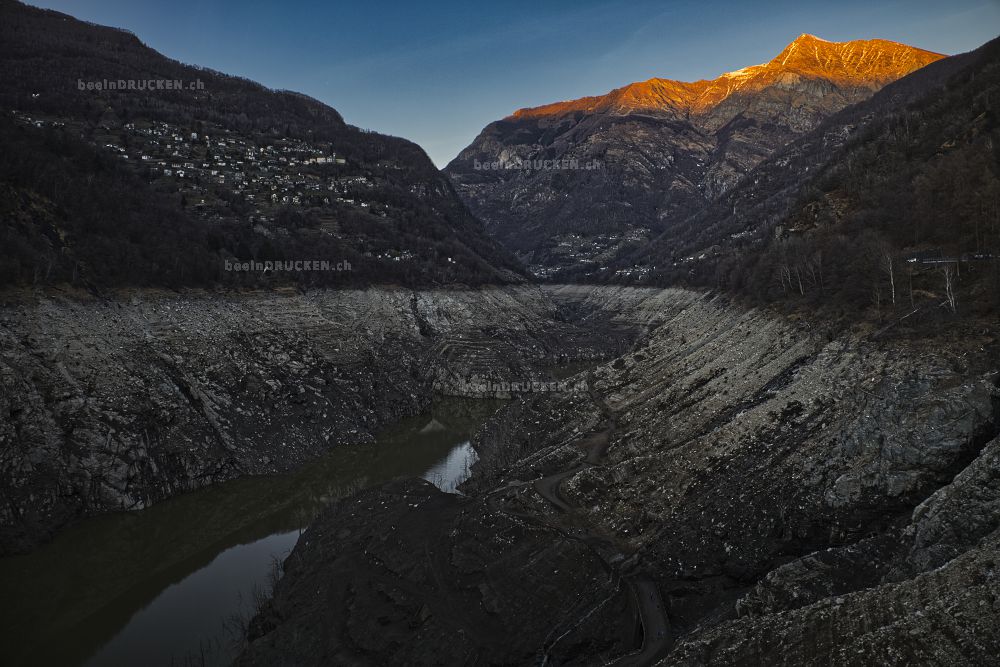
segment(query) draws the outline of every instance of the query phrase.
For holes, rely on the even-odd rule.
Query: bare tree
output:
[[[943,266],[941,270],[945,279],[945,286],[947,302],[953,314],[956,312],[956,306],[954,290],[954,282],[955,272],[952,264],[948,263]]]
[[[914,301],[913,284],[914,269],[908,266],[906,272],[908,280],[908,288],[910,305],[911,309],[915,307]]]
[[[894,265],[894,255],[892,247],[887,244],[882,244],[880,248],[880,256],[882,269],[888,276],[890,287],[891,302],[894,307],[896,304],[895,276]]]
[[[783,262],[779,267],[779,273],[778,277],[781,287],[786,294],[792,286],[791,274],[787,263]]]
[[[809,258],[806,263],[806,268],[811,285],[819,288],[821,295],[825,293],[825,288],[823,276],[823,254],[822,250],[816,250]]]

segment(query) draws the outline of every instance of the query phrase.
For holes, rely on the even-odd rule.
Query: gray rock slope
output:
[[[493,623],[517,629],[516,637],[496,659],[480,654],[480,663],[602,664],[633,653],[632,662],[672,664],[987,664],[997,656],[1000,614],[995,591],[999,533],[997,436],[1000,417],[995,329],[956,330],[951,340],[883,339],[863,330],[834,332],[804,320],[728,303],[724,298],[687,291],[572,287],[547,288],[548,297],[580,322],[610,320],[642,332],[631,351],[598,367],[589,377],[591,393],[555,393],[521,398],[493,418],[476,438],[481,457],[447,534],[451,561],[419,564],[425,578],[445,581],[489,526],[516,520],[533,527],[531,541],[507,551],[506,567],[524,573],[523,580],[472,579],[448,584],[461,589],[486,581],[490,596],[455,595],[447,624],[454,632],[476,632],[481,613]],[[314,541],[352,524],[341,505],[320,517],[290,559],[296,573],[282,582],[243,659],[261,665],[278,653],[301,664],[322,664],[324,653],[298,637],[309,622],[323,647],[373,663],[402,656],[419,665],[447,640],[423,630],[428,619],[415,615],[377,645],[366,644],[337,624],[315,624],[312,614],[348,614],[355,624],[404,613],[391,594],[375,606],[352,597],[348,613],[324,576],[334,559],[390,537],[345,533],[325,550]],[[600,569],[659,593],[669,636],[639,653],[644,626],[661,627],[641,605],[606,604],[591,583]],[[540,554],[567,549],[577,540],[587,542],[602,559],[560,582],[558,595],[540,584]],[[395,507],[386,520],[421,525],[423,501],[399,503],[397,491],[374,492],[379,501]],[[443,589],[427,583],[406,604],[440,604]],[[531,614],[489,600],[517,600],[531,590],[536,604]],[[571,614],[585,630],[550,643],[572,626],[566,600],[581,601]],[[430,532],[401,547],[413,554],[438,539]],[[388,580],[358,566],[359,588]],[[383,559],[384,544],[358,559]],[[308,601],[315,590],[330,593],[320,605]],[[593,455],[600,435],[608,440],[600,458]],[[395,574],[388,586],[403,585]]]
[[[107,300],[52,292],[6,295],[0,309],[0,553],[23,550],[76,517],[108,511],[141,508],[170,495],[241,475],[284,471],[340,443],[372,441],[376,429],[425,408],[434,390],[446,394],[497,394],[498,381],[524,382],[544,377],[538,366],[562,354],[588,357],[608,354],[629,336],[627,330],[594,336],[565,322],[556,305],[536,288],[515,287],[465,291],[355,290],[280,293],[126,292]]]

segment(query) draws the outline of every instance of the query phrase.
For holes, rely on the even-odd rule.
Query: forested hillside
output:
[[[621,280],[621,267],[648,267],[645,283],[716,287],[761,301],[811,305],[852,313],[863,312],[879,319],[935,310],[970,313],[996,311],[1000,289],[1000,131],[996,111],[1000,106],[1000,42],[995,40],[974,52],[936,63],[887,87],[870,100],[843,111],[756,168],[721,200],[645,246],[628,249],[599,280]]]
[[[77,283],[83,285],[223,285],[256,286],[290,282],[303,285],[492,283],[523,280],[518,263],[490,240],[422,150],[413,143],[348,126],[336,111],[304,95],[267,89],[256,83],[175,62],[146,47],[131,33],[85,23],[59,13],[0,0],[0,146],[1,284]],[[226,261],[320,260],[350,268],[342,271],[264,272],[237,273],[225,270]],[[180,89],[109,90],[104,81],[181,81]],[[87,83],[101,84],[102,90],[87,89]]]

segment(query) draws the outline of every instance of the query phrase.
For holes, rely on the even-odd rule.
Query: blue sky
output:
[[[352,124],[415,140],[442,167],[473,139],[486,124],[521,107],[601,93],[630,82],[657,76],[683,80],[706,78],[771,59],[790,41],[804,31],[832,41],[879,37],[949,54],[967,51],[1000,34],[1000,0],[842,0],[838,2],[753,2],[734,0],[655,1],[645,0],[383,1],[349,2],[230,0],[29,0],[30,4],[60,10],[87,21],[131,29],[148,45],[175,59],[254,79],[268,86],[301,91],[335,107]]]

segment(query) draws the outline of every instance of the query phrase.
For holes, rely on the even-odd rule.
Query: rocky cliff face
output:
[[[871,541],[840,549],[831,549],[804,557],[770,573],[748,596],[753,602],[742,617],[692,635],[681,642],[666,663],[683,665],[768,663],[787,664],[961,664],[989,664],[1000,647],[997,637],[1000,605],[996,594],[998,543],[997,439],[993,439],[961,474],[918,507],[893,541],[877,545]]]
[[[552,268],[577,266],[582,262],[595,265],[694,213],[726,191],[763,159],[834,112],[865,99],[881,87],[943,56],[885,40],[834,43],[803,34],[769,62],[722,75],[714,80],[688,83],[659,78],[631,84],[604,95],[521,110],[488,126],[446,169],[466,203],[486,224],[490,232],[533,264],[536,271],[545,276]]]
[[[787,664],[856,662],[982,664],[995,654],[1000,611],[992,589],[1000,526],[996,511],[996,442],[1000,421],[996,330],[956,331],[953,341],[883,340],[728,304],[723,299],[681,290],[564,287],[548,290],[551,298],[584,321],[603,312],[644,332],[631,351],[590,374],[590,394],[549,394],[524,398],[496,416],[478,436],[481,459],[467,485],[461,524],[450,524],[451,563],[427,564],[423,578],[446,580],[468,550],[485,539],[477,530],[501,521],[534,526],[530,543],[507,563],[545,580],[535,557],[576,539],[591,544],[604,566],[627,582],[635,597],[628,613],[591,591],[596,565],[560,581],[558,594],[533,583],[539,610],[506,659],[546,656],[550,663],[611,660],[633,651],[636,664]],[[384,549],[416,552],[434,536],[396,546],[349,532],[328,552],[300,545],[290,559],[299,574],[282,584],[245,657],[252,664],[280,654],[303,664],[321,664],[321,657],[293,632],[315,613],[345,613],[343,597],[319,574],[334,553],[352,553],[363,544],[381,544],[365,558],[385,560]],[[472,632],[478,613],[520,629],[526,622],[514,606],[494,605],[467,592],[453,599],[452,627]],[[422,632],[428,619],[415,613],[406,629],[394,624],[392,655],[420,655],[439,640]],[[321,625],[319,642],[360,660],[388,656],[332,623]],[[403,615],[403,602],[389,594],[376,607],[352,597],[349,612],[354,624]],[[350,523],[343,507],[324,514],[306,536],[306,546]],[[383,523],[423,523],[422,502],[402,504]],[[523,582],[491,583],[499,600],[517,598]],[[601,628],[562,644],[549,641],[571,627],[591,628]],[[328,601],[302,613],[317,587]],[[626,642],[622,625],[636,620],[635,636]],[[581,602],[572,612],[579,626],[567,619],[567,599]],[[404,603],[417,606],[423,591]]]
[[[20,551],[77,516],[112,510],[140,508],[176,493],[241,475],[284,471],[340,443],[371,441],[377,428],[424,409],[434,391],[456,395],[491,396],[510,394],[509,385],[549,379],[542,369],[558,359],[602,357],[614,353],[631,335],[623,327],[599,329],[593,335],[565,322],[557,306],[535,287],[460,291],[360,290],[243,294],[124,292],[109,300],[55,292],[7,294],[0,312],[0,483],[3,489],[0,529],[0,552]]]

